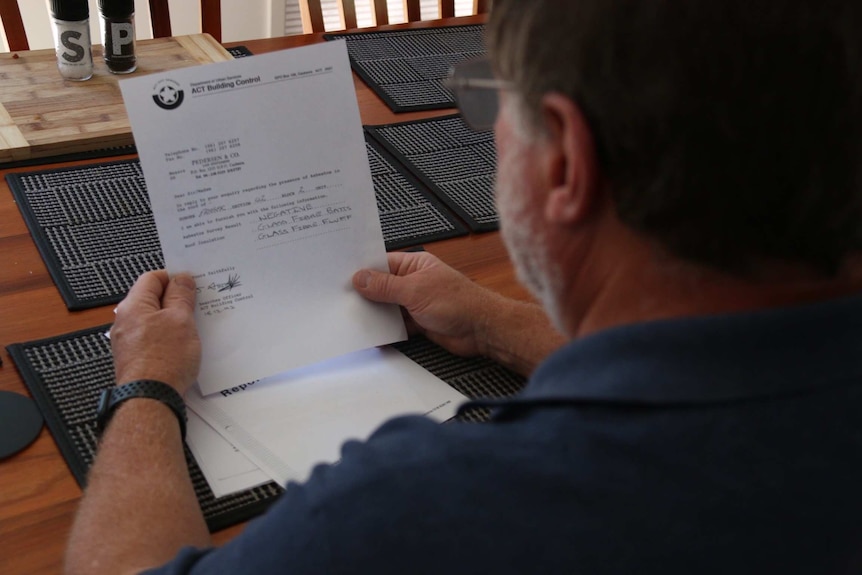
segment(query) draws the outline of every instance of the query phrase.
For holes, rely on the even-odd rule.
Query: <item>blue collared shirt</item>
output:
[[[494,424],[436,424],[422,417],[397,418],[379,428],[367,442],[347,442],[338,466],[319,466],[304,485],[292,484],[272,509],[226,546],[214,551],[185,550],[169,568],[172,572],[217,573],[735,573],[862,573],[862,296],[794,308],[646,323],[607,330],[571,343],[550,357],[535,373],[524,392],[496,411]]]

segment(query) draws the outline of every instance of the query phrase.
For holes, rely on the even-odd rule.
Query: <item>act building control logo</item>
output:
[[[172,110],[177,108],[182,104],[184,97],[184,93],[180,85],[176,82],[169,79],[165,79],[156,83],[153,90],[153,99],[157,106],[166,110]]]

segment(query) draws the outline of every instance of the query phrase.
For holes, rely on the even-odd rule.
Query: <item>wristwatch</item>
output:
[[[162,382],[154,380],[139,380],[106,389],[101,392],[97,411],[97,430],[99,437],[103,433],[117,406],[124,401],[134,398],[148,398],[161,401],[173,410],[178,419],[182,438],[185,439],[187,417],[185,404],[179,393],[172,387]]]

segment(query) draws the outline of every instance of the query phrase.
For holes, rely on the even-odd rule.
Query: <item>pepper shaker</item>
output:
[[[102,18],[104,60],[109,71],[115,74],[127,74],[136,70],[134,15],[134,0],[99,0],[99,6]]]

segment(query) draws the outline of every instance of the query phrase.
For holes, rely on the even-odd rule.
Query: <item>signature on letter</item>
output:
[[[213,282],[207,287],[211,290],[219,292],[229,291],[242,285],[239,274],[229,274],[226,282],[222,283],[217,283]]]

